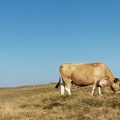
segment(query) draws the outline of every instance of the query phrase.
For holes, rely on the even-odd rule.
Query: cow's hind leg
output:
[[[71,94],[71,90],[70,92],[71,84],[71,79],[64,77],[63,77],[65,85],[65,90],[67,91],[70,96]]]
[[[65,89],[64,85],[61,85],[61,95],[64,95],[64,89]]]
[[[64,85],[61,85],[61,96],[64,95],[64,90],[66,90],[67,91],[70,96],[71,94],[70,88],[66,86],[64,88]]]
[[[71,94],[70,88],[66,86],[65,89],[68,93],[70,96]]]

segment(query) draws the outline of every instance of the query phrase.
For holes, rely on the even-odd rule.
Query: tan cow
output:
[[[101,87],[104,86],[110,86],[112,90],[116,93],[120,93],[120,80],[114,77],[112,73],[108,67],[104,63],[99,62],[97,63],[78,64],[71,64],[73,63],[62,64],[59,69],[60,74],[59,77],[59,81],[56,86],[55,88],[58,88],[60,84],[61,78],[63,82],[63,84],[61,86],[61,95],[64,95],[64,89],[69,93],[67,94],[71,95],[71,93],[70,89],[72,84],[75,84],[79,86],[84,86],[93,85],[92,92],[91,96],[92,95],[94,94],[94,90],[98,87],[99,95],[102,95],[101,91]]]

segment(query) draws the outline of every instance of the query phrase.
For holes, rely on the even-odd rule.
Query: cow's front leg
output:
[[[92,93],[91,94],[93,97],[94,93],[94,92],[96,88],[96,84],[93,84]]]
[[[101,90],[101,86],[99,86],[98,89],[99,95],[102,96]]]
[[[96,88],[98,83],[98,79],[96,77],[95,80],[93,84],[92,93],[91,94],[93,97],[94,93],[94,92]]]

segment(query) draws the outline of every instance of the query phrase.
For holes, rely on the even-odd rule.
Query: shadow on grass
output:
[[[120,107],[120,102],[117,100],[110,100],[112,101],[104,100],[96,100],[90,99],[86,99],[83,101],[81,102],[84,103],[90,106],[98,108],[101,107],[105,106],[103,107],[109,107],[114,108],[114,109],[118,107],[119,109]]]
[[[64,105],[58,102],[53,102],[55,103],[52,103],[42,108],[45,110],[46,109],[52,109],[54,107],[62,106]]]
[[[43,107],[44,111],[46,109],[52,109],[54,107],[63,106],[65,104],[62,104],[62,102],[68,100],[72,98],[68,95],[63,96],[53,97],[52,97],[48,99],[44,99],[41,101],[45,103],[46,102],[47,104],[48,101],[53,102]]]
[[[83,101],[82,102],[88,105],[94,107],[98,107],[96,108],[101,107],[103,106],[103,101],[94,100],[90,99],[86,99]]]

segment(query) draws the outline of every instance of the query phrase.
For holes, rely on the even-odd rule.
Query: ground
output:
[[[110,120],[114,119],[115,120],[119,120],[120,116],[120,94],[116,94],[108,87],[102,89],[103,96],[99,96],[97,91],[96,89],[95,94],[96,95],[92,96],[91,95],[92,86],[85,87],[81,87],[73,86],[72,89],[72,95],[68,97],[67,92],[64,96],[60,96],[60,88],[56,89],[53,87],[55,87],[55,83],[49,83],[51,84],[23,86],[12,88],[0,88],[0,120]]]

